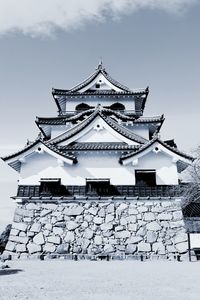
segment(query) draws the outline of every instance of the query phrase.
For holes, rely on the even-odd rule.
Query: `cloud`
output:
[[[114,19],[141,9],[157,9],[164,10],[168,12],[177,12],[186,10],[190,6],[194,5],[199,0],[0,0],[0,34],[4,34],[17,31],[32,35],[32,36],[49,35],[53,33],[55,29],[67,30],[66,31],[77,28],[88,22],[103,22],[109,17]]]

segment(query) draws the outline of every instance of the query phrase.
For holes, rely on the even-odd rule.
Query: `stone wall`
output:
[[[68,254],[78,254],[86,257],[108,255],[113,257],[131,255],[143,255],[150,257],[156,255],[160,257],[169,258],[187,253],[188,244],[180,203],[173,200],[167,201],[121,201],[117,202],[111,200],[106,202],[84,201],[76,201],[73,202],[61,203],[36,203],[30,202],[20,205],[16,209],[14,219],[8,242],[4,254],[11,254],[13,258],[39,257],[42,254],[49,256],[53,254],[65,255]]]

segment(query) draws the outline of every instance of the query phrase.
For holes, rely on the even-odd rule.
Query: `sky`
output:
[[[200,0],[78,0],[74,1],[56,0],[0,0],[0,127],[0,155],[9,154],[24,146],[27,140],[34,140],[38,133],[38,127],[34,124],[36,116],[53,116],[57,115],[57,108],[51,94],[52,87],[65,89],[70,88],[83,80],[94,71],[101,57],[108,73],[113,77],[130,88],[141,88],[149,86],[150,91],[145,110],[145,116],[159,115],[164,113],[166,119],[161,131],[163,140],[174,138],[180,149],[191,153],[200,143],[200,136],[198,132],[200,125],[200,91],[199,87],[200,69]],[[0,212],[0,231],[6,223],[11,221],[15,204],[8,198],[16,194],[18,174],[0,161],[0,189],[1,193]]]

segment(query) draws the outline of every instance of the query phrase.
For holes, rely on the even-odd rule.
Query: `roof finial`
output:
[[[103,69],[103,63],[102,56],[100,56],[100,60],[98,65],[98,69]]]

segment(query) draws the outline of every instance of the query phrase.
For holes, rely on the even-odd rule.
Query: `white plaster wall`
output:
[[[138,135],[144,137],[142,138],[147,138],[145,139],[149,140],[149,130],[148,125],[140,124],[136,125],[136,124],[133,125],[129,124],[126,126],[125,124],[125,128],[126,128]]]
[[[85,178],[110,178],[111,184],[118,185],[134,185],[135,183],[133,168],[131,165],[127,166],[123,166],[118,163],[119,158],[119,154],[113,154],[93,152],[84,153],[78,156],[78,164],[74,165],[70,165],[66,164],[62,167],[58,165],[57,160],[46,153],[40,154],[35,154],[30,157],[25,164],[22,164],[21,171],[21,176],[19,184],[30,185],[38,185],[41,178],[62,178],[62,185],[85,185]]]
[[[173,185],[178,184],[178,178],[176,166],[172,161],[170,157],[168,157],[162,153],[154,154],[155,153],[150,153],[139,159],[138,163],[135,167],[131,164],[124,166],[119,164],[119,153],[112,153],[93,151],[84,152],[78,155],[78,164],[74,165],[70,165],[66,164],[62,167],[58,165],[57,159],[44,152],[43,154],[36,153],[28,158],[26,163],[22,163],[21,172],[21,176],[19,184],[30,185],[38,185],[41,178],[62,178],[62,185],[85,185],[85,178],[110,178],[111,184],[116,185],[135,185],[135,169],[155,169],[157,173],[156,179],[158,184],[165,185]]]
[[[156,153],[152,151],[138,159],[138,164],[133,167],[136,169],[155,169],[156,171],[156,183],[159,185],[174,185],[178,184],[178,177],[177,168],[176,164],[172,162],[172,157],[169,156],[161,152]]]

